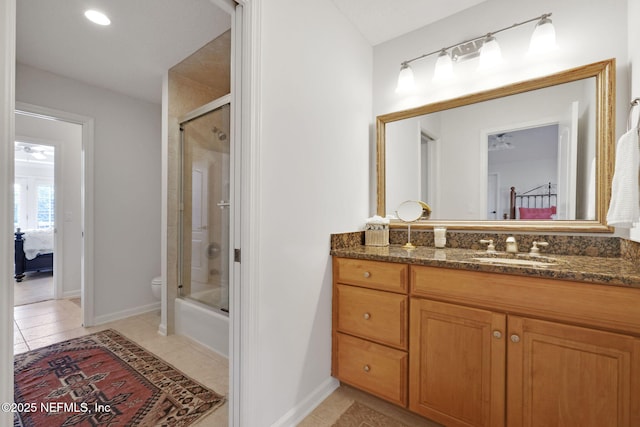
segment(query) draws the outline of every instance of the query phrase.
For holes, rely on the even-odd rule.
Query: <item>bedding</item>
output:
[[[49,272],[53,271],[54,243],[54,229],[38,230],[28,230],[23,232],[18,228],[15,233],[14,248],[14,261],[15,273],[14,277],[17,282],[21,282],[27,272]]]
[[[520,219],[554,219],[554,215],[556,214],[556,206],[552,206],[547,208],[531,208],[519,207]]]

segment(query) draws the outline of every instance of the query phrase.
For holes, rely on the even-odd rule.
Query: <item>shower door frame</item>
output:
[[[185,204],[184,177],[185,170],[184,159],[184,131],[183,126],[188,123],[224,107],[229,104],[229,128],[232,129],[233,112],[232,99],[231,94],[227,94],[195,109],[180,117],[178,120],[180,131],[180,150],[179,154],[180,160],[180,184],[178,188],[179,192],[179,218],[177,234],[178,240],[178,297],[183,298],[187,296],[182,294],[184,265],[183,251],[184,237],[184,208]],[[231,286],[233,265],[232,264],[231,248],[233,248],[233,236],[231,232],[231,225],[232,213],[231,208],[229,214],[228,258],[228,286]],[[233,207],[232,200],[234,193],[234,185],[233,166],[230,165],[229,178],[230,181],[229,208]],[[232,136],[229,141],[230,157],[231,165],[233,165],[233,161],[234,142]],[[219,307],[211,306],[207,307],[211,309],[226,315],[229,314]],[[230,310],[230,301],[227,301],[227,306]],[[227,292],[228,298],[231,292]],[[230,327],[230,335],[233,333]]]

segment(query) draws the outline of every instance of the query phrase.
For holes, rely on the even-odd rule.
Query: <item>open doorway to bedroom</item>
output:
[[[52,299],[69,298],[79,298],[81,293],[81,249],[82,245],[81,212],[81,181],[82,125],[59,120],[43,115],[17,111],[15,118],[16,128],[15,153],[14,201],[14,303],[16,307]]]
[[[55,146],[31,143],[16,139],[15,144],[14,215],[14,306],[18,306],[53,299],[54,295],[54,264],[55,198],[55,165],[56,159]]]

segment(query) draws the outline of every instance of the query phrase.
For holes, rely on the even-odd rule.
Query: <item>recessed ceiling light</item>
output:
[[[111,22],[109,18],[103,13],[95,10],[87,10],[84,14],[86,18],[95,23],[99,25],[105,26],[110,25]]]

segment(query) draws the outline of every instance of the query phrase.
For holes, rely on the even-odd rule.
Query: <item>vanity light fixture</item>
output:
[[[415,85],[414,77],[413,72],[411,68],[407,62],[401,63],[401,69],[399,74],[398,81],[396,89],[396,93],[404,93],[409,92],[414,89]]]
[[[486,70],[494,67],[498,65],[502,62],[502,56],[500,47],[495,37],[490,33],[483,40],[480,50],[478,70]]]
[[[94,23],[102,26],[106,26],[110,25],[111,22],[109,18],[103,13],[99,11],[95,10],[87,10],[84,14],[87,19]]]
[[[443,49],[438,56],[435,66],[433,80],[438,81],[447,80],[453,76],[453,61],[450,55],[447,51]]]
[[[452,76],[453,62],[459,62],[480,56],[479,69],[487,69],[500,63],[502,59],[500,48],[495,35],[501,32],[518,27],[531,22],[537,22],[530,42],[529,53],[539,54],[556,48],[555,30],[551,20],[551,12],[496,30],[481,36],[475,37],[402,62],[396,93],[406,92],[414,86],[413,73],[409,64],[413,62],[439,53],[434,73],[434,81],[441,80],[447,76]]]

